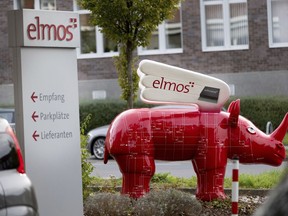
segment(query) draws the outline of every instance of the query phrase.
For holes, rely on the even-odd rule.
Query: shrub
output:
[[[82,121],[86,116],[90,114],[91,115],[91,119],[86,129],[86,133],[90,130],[100,126],[106,125],[111,123],[114,118],[119,114],[127,109],[127,105],[124,101],[116,100],[98,100],[96,101],[86,102],[80,104],[80,120]],[[140,102],[138,102],[134,104],[134,108],[141,107],[149,107],[152,105],[148,105]]]
[[[86,201],[84,207],[84,215],[87,216],[125,216],[129,215],[132,216],[148,216],[152,215],[159,216],[194,216],[198,215],[202,211],[202,207],[200,202],[194,197],[190,194],[186,193],[173,189],[169,189],[167,190],[154,190],[150,192],[143,197],[136,200],[123,195],[108,193],[98,193],[94,195],[89,197]]]
[[[142,216],[152,215],[163,216],[174,216],[186,215],[193,216],[199,215],[202,209],[200,202],[194,197],[190,194],[173,189],[167,189],[169,190],[161,191],[153,190],[143,197],[138,200],[135,205],[134,210],[135,215]]]
[[[257,127],[263,131],[265,131],[267,122],[270,121],[272,122],[274,128],[276,128],[280,123],[284,115],[286,114],[288,105],[288,96],[284,97],[241,97],[241,115],[252,121]],[[87,126],[87,132],[93,128],[105,125],[110,124],[115,117],[122,112],[128,108],[125,102],[120,100],[96,100],[90,102],[80,103],[80,118],[81,122],[89,113],[92,117],[91,120]],[[150,107],[154,105],[145,104],[141,102],[134,103],[134,108],[143,107]],[[231,101],[238,98],[231,97],[225,106],[227,108]]]
[[[286,97],[242,97],[241,99],[240,97],[241,103],[240,107],[241,105],[240,112],[241,110],[241,115],[248,119],[252,122],[260,129],[265,132],[266,130],[266,125],[268,121],[271,121],[274,128],[275,129],[281,122],[283,118],[288,111],[288,98]],[[237,99],[235,98],[230,98],[226,105],[227,108],[231,101]]]
[[[122,178],[116,178],[115,176],[111,176],[108,178],[94,177],[92,183],[91,181],[91,185],[97,186],[95,188],[94,186],[94,191],[101,192],[115,193],[118,192],[122,184]]]
[[[89,123],[89,125],[87,125],[86,132],[94,128],[105,125],[110,124],[113,119],[120,113],[125,110],[125,106],[126,106],[124,102],[116,101],[104,101],[99,100],[101,101],[94,101],[86,103],[80,104],[80,120],[84,119],[87,115],[91,114],[91,119]]]
[[[84,200],[88,197],[91,192],[90,186],[93,178],[89,175],[92,173],[93,169],[93,165],[87,160],[90,156],[90,155],[86,148],[87,138],[87,137],[85,134],[85,130],[89,121],[91,117],[91,115],[87,115],[81,124],[80,128],[80,132],[81,144],[80,142],[81,148],[81,156],[82,176],[82,182],[83,198]]]
[[[288,145],[288,132],[284,138],[283,143],[284,145]]]
[[[118,194],[106,193],[99,193],[89,197],[85,202],[84,207],[84,216],[125,216],[130,215],[132,208],[132,204],[131,199],[127,196],[122,195]]]

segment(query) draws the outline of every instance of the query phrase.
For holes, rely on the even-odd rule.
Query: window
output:
[[[288,17],[288,12],[287,14],[288,8],[288,1],[286,0],[267,0],[268,23],[269,44],[270,47],[288,47],[288,21],[287,23]]]
[[[89,20],[90,16],[90,12],[87,10],[81,10],[81,9],[78,11],[80,15],[80,37],[81,39],[80,44],[80,48],[78,52],[78,57],[81,58],[86,58],[105,57],[109,57],[113,56],[118,55],[118,48],[117,43],[114,42],[109,39],[103,34],[101,32],[99,27],[91,25]],[[75,8],[78,9],[80,8]]]
[[[56,0],[40,0],[40,9],[45,10],[56,10]]]
[[[248,49],[249,42],[248,35],[248,25],[247,4],[247,0],[201,0],[201,22],[202,44],[202,50],[205,51],[233,50],[238,49]]]
[[[118,45],[114,42],[109,39],[102,34],[99,27],[91,25],[89,21],[90,11],[81,9],[77,4],[77,1],[74,1],[74,10],[77,11],[80,15],[81,46],[78,52],[78,58],[110,57],[118,54]],[[138,55],[153,54],[164,54],[171,53],[182,52],[182,33],[181,12],[180,7],[176,12],[173,19],[164,21],[152,34],[149,46],[144,48],[142,47],[138,48]]]
[[[89,53],[95,53],[97,52],[96,45],[96,27],[90,24],[89,25],[89,20],[90,14],[81,14],[80,17],[80,23],[81,29],[80,33],[81,43],[80,48],[81,46],[81,52],[82,54]]]
[[[178,53],[183,52],[182,45],[182,30],[181,11],[181,7],[179,7],[176,11],[173,19],[167,20],[166,20],[161,24],[158,27],[152,34],[149,45],[146,47],[139,47],[138,50],[139,55],[152,54],[157,54]]]
[[[52,10],[56,10],[56,0],[22,0],[20,1],[14,0],[14,8],[17,9],[21,8],[32,9]]]

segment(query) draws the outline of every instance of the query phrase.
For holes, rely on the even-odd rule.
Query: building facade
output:
[[[253,0],[185,0],[181,4],[173,19],[164,21],[152,34],[150,46],[144,48],[140,46],[137,50],[140,59],[149,59],[165,63],[217,77],[227,82],[231,87],[232,93],[238,96],[249,95],[288,95],[288,21],[288,0],[265,0],[261,1]],[[81,47],[77,50],[78,60],[79,93],[80,99],[85,100],[105,98],[118,98],[120,93],[117,81],[118,76],[113,63],[113,56],[118,54],[117,45],[108,39],[101,33],[99,28],[89,24],[89,11],[83,10],[77,6],[77,0],[1,0],[0,9],[0,98],[10,93],[13,84],[12,69],[12,55],[8,45],[8,31],[7,10],[25,8],[50,10],[76,11],[80,14],[81,36]]]

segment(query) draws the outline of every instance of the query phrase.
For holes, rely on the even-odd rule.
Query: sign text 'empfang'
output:
[[[69,121],[71,116],[69,112],[57,111],[41,112],[43,111],[37,110],[39,111],[34,110],[31,116],[32,121],[35,123],[39,121],[51,121],[51,122],[67,120]],[[38,141],[39,139],[43,140],[66,139],[73,138],[73,133],[70,131],[66,131],[65,129],[60,131],[47,129],[48,130],[40,130],[42,131],[34,130],[32,136],[32,137],[34,141]],[[33,91],[30,97],[31,100],[33,104],[36,103],[65,103],[65,95],[63,94],[59,94],[54,92],[47,94],[41,93],[37,93]]]

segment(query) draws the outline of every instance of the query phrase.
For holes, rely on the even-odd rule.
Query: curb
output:
[[[267,196],[274,190],[270,189],[240,189],[239,191],[239,195],[242,196]],[[98,192],[102,190],[102,188],[105,188],[105,191],[107,191],[107,189],[116,190],[114,191],[120,192],[121,191],[121,187],[103,187],[91,186],[90,189],[94,192]],[[196,188],[173,188],[184,192],[194,194],[196,194]],[[231,196],[232,192],[232,190],[231,188],[227,188],[225,189],[224,190],[225,194]],[[150,189],[153,190],[153,188]]]

